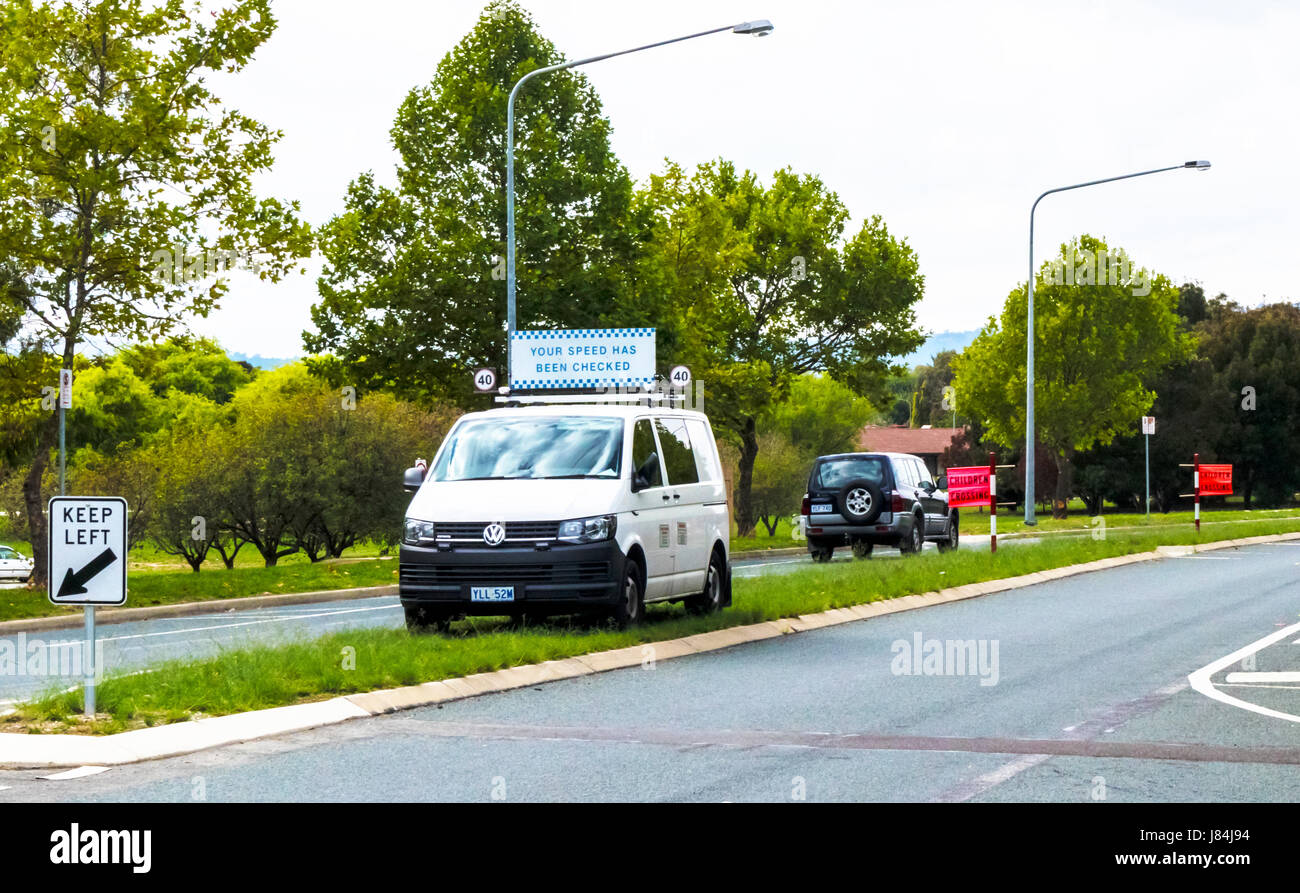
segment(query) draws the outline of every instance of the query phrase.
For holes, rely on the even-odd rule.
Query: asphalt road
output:
[[[1256,546],[1136,564],[975,599],[851,623],[712,653],[575,679],[103,772],[71,781],[40,781],[38,771],[0,771],[0,800],[251,801],[550,800],[821,801],[1293,801],[1300,798],[1300,681],[1300,561],[1300,543]],[[914,665],[903,651],[917,640],[984,642],[984,662],[959,673],[952,663]],[[1204,692],[1187,680],[1205,669]]]

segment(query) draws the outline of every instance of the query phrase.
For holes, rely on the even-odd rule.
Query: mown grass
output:
[[[1095,518],[1082,510],[1063,519],[1053,519],[1050,514],[1038,513],[1036,526],[1025,527],[1022,511],[1018,513],[999,510],[998,534],[1021,533],[1027,534],[1090,530],[1096,526]],[[1153,511],[1149,518],[1142,512],[1106,512],[1101,516],[1108,528],[1161,528],[1175,526],[1192,527],[1194,514],[1190,507],[1185,511],[1172,511],[1164,514]],[[1229,523],[1280,520],[1293,518],[1300,519],[1300,508],[1266,509],[1220,509],[1209,511],[1202,509],[1202,527]],[[963,530],[972,533],[985,532],[988,516],[968,507],[965,511]]]
[[[396,584],[398,575],[397,559],[365,559],[358,561],[303,563],[272,567],[252,567],[218,571],[133,574],[128,577],[128,607],[136,607],[206,601],[267,594],[321,591]],[[51,604],[42,589],[0,589],[0,620],[62,615],[81,611]]]
[[[1184,544],[1300,530],[1300,520],[1251,522],[1197,535],[1191,530],[1161,530],[1109,536],[1104,540],[1065,538],[1029,546],[1003,548],[995,555],[974,549],[895,560],[809,565],[791,573],[735,580],[734,606],[718,615],[694,618],[676,606],[653,607],[644,626],[624,631],[564,619],[530,628],[498,619],[475,619],[457,623],[449,636],[413,636],[401,629],[357,629],[278,646],[240,648],[203,660],[167,662],[146,673],[106,679],[98,689],[98,708],[109,716],[93,723],[81,723],[82,698],[80,691],[51,693],[0,719],[0,728],[104,733],[204,716],[220,715],[453,677],[661,640],[726,627],[875,601],[1150,550],[1157,545]]]

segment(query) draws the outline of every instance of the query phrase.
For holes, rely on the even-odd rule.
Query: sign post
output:
[[[96,713],[95,694],[96,677],[104,669],[95,663],[95,607],[99,605],[120,605],[126,602],[127,502],[119,497],[56,496],[49,501],[48,598],[55,605],[79,605],[84,607],[86,640],[85,681],[85,715],[92,719]]]
[[[61,496],[65,493],[66,446],[65,431],[65,410],[72,408],[72,369],[61,369],[60,374],[59,403],[58,407],[59,415],[58,421],[59,429],[59,492]]]
[[[1144,436],[1145,446],[1145,476],[1146,488],[1145,511],[1146,518],[1149,522],[1150,497],[1149,474],[1149,436],[1155,433],[1155,417],[1142,417],[1142,432]]]

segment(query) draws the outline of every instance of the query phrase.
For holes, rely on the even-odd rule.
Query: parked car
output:
[[[721,465],[711,426],[703,413],[641,406],[568,404],[511,407],[466,414],[452,427],[427,470],[420,465],[407,470],[404,485],[415,493],[408,509],[399,561],[399,590],[409,629],[441,628],[460,615],[541,615],[578,612],[607,614],[622,626],[640,621],[646,603],[683,601],[692,612],[708,613],[730,605],[729,514]]]
[[[801,516],[810,554],[815,561],[828,562],[838,546],[849,546],[857,558],[869,557],[876,545],[896,547],[906,554],[920,553],[926,540],[936,542],[941,552],[959,547],[959,512],[949,508],[944,477],[933,483],[922,459],[909,454],[860,452],[821,456],[815,461],[809,477],[808,490],[802,501]]]
[[[7,546],[0,545],[0,580],[15,580],[24,582],[29,579],[34,569],[34,561],[30,558],[24,556],[15,549]]]

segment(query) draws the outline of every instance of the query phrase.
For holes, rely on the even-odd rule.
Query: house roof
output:
[[[862,430],[859,439],[859,445],[861,449],[870,451],[907,453],[917,455],[940,455],[964,429],[958,428],[919,428],[868,426]]]

